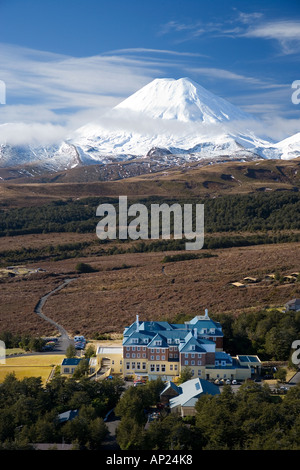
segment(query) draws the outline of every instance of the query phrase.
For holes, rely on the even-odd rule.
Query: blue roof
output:
[[[139,322],[139,331],[156,332],[154,331],[172,330],[172,326],[167,322],[151,321],[141,321],[143,322]],[[137,330],[137,323],[135,322],[125,329],[124,334],[126,336],[130,335],[135,331]]]
[[[156,347],[162,347],[167,348],[168,346],[168,344],[165,335],[157,334],[152,338],[152,339],[148,346],[151,347],[155,346]],[[156,341],[160,341],[161,343],[160,345],[156,345],[155,343]]]
[[[161,321],[146,321],[141,323],[141,328],[149,331],[162,330],[171,330],[172,328],[171,324],[167,322]]]
[[[186,323],[192,324],[190,325],[195,325],[200,324],[198,325],[203,325],[204,329],[205,327],[214,328],[221,328],[221,326],[220,322],[217,322],[213,320],[208,317],[207,318],[200,316],[195,316],[193,319]]]
[[[171,388],[171,389],[175,390],[178,394],[181,393],[180,387],[177,386],[174,382],[170,381],[169,381],[165,388],[163,390],[160,394],[160,395],[164,394],[167,390]]]
[[[174,324],[164,321],[136,321],[129,326],[125,328],[123,336],[123,345],[142,345],[151,348],[156,347],[167,348],[172,345],[178,345],[180,352],[195,351],[199,353],[207,352],[205,346],[211,344],[215,345],[214,341],[207,339],[207,336],[223,336],[219,323],[215,322],[208,317],[202,317],[196,316],[189,322],[182,324]],[[214,328],[214,332],[207,331],[206,333],[199,333],[203,328],[207,330]],[[160,341],[162,344],[155,344],[156,341]],[[194,334],[197,328],[197,338]],[[190,346],[194,344],[194,349]]]
[[[181,352],[190,352],[192,351],[200,353],[204,353],[207,351],[200,345],[203,344],[214,344],[214,342],[209,340],[205,340],[201,338],[198,339],[193,336],[191,332],[187,335],[186,340],[186,342],[181,344],[180,343],[179,350]],[[192,346],[194,346],[194,349],[192,349]]]
[[[232,357],[230,355],[223,351],[216,351],[215,354],[215,360],[224,361],[226,361],[228,363],[232,363],[233,361]]]
[[[66,358],[62,361],[62,365],[76,365],[74,366],[78,365],[78,363],[83,359],[81,358]]]
[[[241,362],[260,363],[260,361],[257,356],[240,355],[239,354],[238,359]]]
[[[123,341],[123,345],[128,344],[142,344],[145,346],[147,345],[149,341],[153,340],[152,339],[156,334],[156,332],[143,331],[135,331],[133,330],[132,334],[124,336]],[[132,343],[131,340],[132,339],[136,339],[139,341],[136,343]],[[148,339],[148,342],[144,342],[146,341],[144,340]]]

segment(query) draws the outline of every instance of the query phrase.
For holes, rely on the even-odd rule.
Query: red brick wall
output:
[[[207,353],[206,356],[206,364],[209,364],[214,365],[215,363],[215,353]]]

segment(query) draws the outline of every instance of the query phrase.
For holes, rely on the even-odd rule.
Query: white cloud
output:
[[[229,80],[238,81],[252,85],[256,87],[259,86],[268,86],[267,82],[255,77],[251,77],[239,74],[225,69],[213,67],[197,67],[188,69],[193,73],[199,74],[199,77],[203,75],[213,79],[224,80],[222,79]]]
[[[207,22],[191,21],[188,23],[172,20],[161,26],[159,34],[164,35],[177,33],[178,37],[173,42],[180,43],[197,39],[203,36],[237,38],[237,37],[254,38],[277,41],[280,46],[283,53],[288,54],[299,52],[300,48],[300,21],[292,19],[280,20],[266,20],[265,15],[261,12],[253,12],[247,13],[239,11],[233,7],[234,12],[233,16],[225,18],[218,18],[213,22]]]
[[[6,84],[6,105],[0,105],[0,124],[9,123],[15,124],[15,132],[12,126],[1,126],[0,138],[13,140],[15,142],[32,142],[38,140],[51,142],[61,138],[87,123],[97,121],[110,109],[155,78],[166,76],[165,72],[174,69],[186,76],[192,74],[194,79],[201,84],[202,80],[196,77],[203,77],[220,85],[226,81],[243,88],[245,95],[238,100],[236,95],[232,101],[228,96],[220,95],[247,111],[253,109],[258,114],[264,110],[259,105],[265,101],[265,112],[272,111],[272,103],[284,103],[280,89],[286,94],[285,85],[273,83],[267,80],[216,67],[197,67],[196,60],[201,54],[186,52],[140,48],[122,49],[91,57],[74,57],[41,51],[0,43],[1,68],[0,77]],[[265,89],[264,95],[253,95],[253,90]],[[280,112],[278,105],[276,110]]]
[[[84,110],[88,108],[101,110],[114,105],[150,81],[157,71],[154,66],[141,61],[115,55],[78,58],[27,49],[15,46],[0,44],[1,66],[1,79],[5,82],[7,90],[7,108],[1,108],[0,118],[3,123],[3,114],[8,113],[12,114],[11,110],[7,111],[10,105],[28,106],[31,112],[31,106],[36,105],[39,112],[43,108],[56,111],[76,108]],[[57,114],[57,120],[61,119]]]
[[[288,20],[282,20],[280,21],[275,21],[263,22],[255,26],[251,26],[247,31],[242,34],[242,36],[250,38],[259,38],[278,41],[284,53],[288,54],[296,52],[300,50],[300,21]]]
[[[188,52],[182,52],[178,51],[161,49],[141,48],[129,48],[125,49],[120,49],[112,51],[109,51],[105,54],[127,54],[138,53],[149,54],[153,53],[161,55],[166,55],[184,57],[207,57],[206,55],[198,53]]]
[[[0,125],[0,143],[7,143],[11,145],[24,145],[24,143],[34,146],[45,145],[50,145],[58,142],[64,139],[66,130],[63,126],[55,125],[48,123],[25,123],[20,122],[16,123],[9,123]]]
[[[238,12],[238,20],[243,23],[246,24],[252,23],[262,18],[263,16],[264,15],[260,12],[254,12],[248,13],[242,12]]]

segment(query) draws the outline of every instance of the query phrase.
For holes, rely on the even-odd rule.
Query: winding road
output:
[[[61,336],[60,337],[56,348],[54,354],[58,352],[65,353],[69,345],[73,343],[73,340],[69,336],[66,330],[60,325],[50,318],[43,314],[42,309],[48,298],[50,296],[54,293],[62,289],[71,282],[77,278],[71,278],[65,280],[62,284],[42,297],[37,304],[34,310],[34,312],[46,321],[52,324],[59,332]]]

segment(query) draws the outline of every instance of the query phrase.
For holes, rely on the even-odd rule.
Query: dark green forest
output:
[[[263,309],[256,312],[242,312],[236,318],[229,314],[220,314],[213,319],[221,323],[224,336],[224,349],[229,353],[234,355],[241,351],[245,354],[256,354],[263,360],[288,361],[292,352],[291,347],[292,343],[300,337],[300,312],[285,312],[275,309]]]
[[[31,449],[33,443],[59,443],[63,442],[72,443],[75,449],[81,449],[96,450],[100,448],[103,440],[107,434],[107,428],[104,421],[105,415],[118,403],[123,387],[123,382],[118,378],[108,381],[98,382],[83,378],[79,380],[63,377],[59,375],[53,379],[43,387],[40,378],[31,377],[17,380],[13,374],[8,374],[1,385],[0,390],[0,450]],[[59,414],[69,410],[78,410],[78,415],[71,421],[62,424],[59,419]]]
[[[131,240],[117,240],[118,246],[111,240],[99,240],[96,236],[96,226],[100,219],[96,215],[96,209],[100,203],[109,202],[118,210],[118,199],[108,199],[89,198],[81,200],[57,201],[41,207],[0,210],[0,236],[10,236],[39,233],[62,232],[95,233],[95,240],[44,246],[35,248],[25,246],[21,249],[1,251],[1,265],[10,264],[17,262],[50,260],[57,261],[69,258],[83,257],[87,255],[118,254],[136,252],[185,250],[185,238],[180,239],[138,240],[134,243],[127,243]],[[272,244],[292,242],[298,242],[300,238],[300,194],[290,191],[284,191],[267,194],[261,193],[249,195],[234,195],[198,201],[179,201],[159,199],[152,197],[139,201],[147,206],[150,215],[150,204],[157,203],[204,204],[205,212],[205,235],[203,248],[212,250],[220,248],[225,248],[263,244]]]
[[[170,205],[174,203],[185,204],[205,204],[205,233],[249,231],[251,232],[262,231],[300,230],[300,193],[292,191],[278,191],[280,192],[239,195],[228,195],[220,197],[195,200],[173,200],[151,197],[137,201],[147,206],[150,213],[149,205],[166,203]],[[8,236],[35,233],[66,232],[75,232],[82,233],[95,232],[96,226],[100,219],[96,215],[96,209],[100,204],[107,203],[113,204],[118,212],[118,198],[86,198],[79,200],[57,201],[38,207],[29,207],[9,209],[1,209],[0,214],[0,236]],[[128,205],[136,202],[128,200]]]
[[[178,415],[169,413],[167,408],[161,409],[159,419],[147,423],[148,414],[155,410],[160,398],[160,393],[165,385],[161,380],[151,381],[141,387],[128,387],[121,396],[123,382],[119,379],[97,382],[86,379],[77,380],[57,377],[43,388],[39,378],[25,378],[19,381],[10,373],[0,387],[0,450],[23,450],[32,448],[32,443],[54,443],[64,442],[72,444],[74,450],[100,450],[107,433],[107,428],[103,418],[108,411],[114,407],[115,413],[120,419],[117,429],[117,442],[122,450],[177,450],[192,451],[219,450],[300,450],[300,386],[294,386],[283,396],[272,394],[268,385],[261,385],[254,382],[245,382],[235,393],[229,385],[224,385],[220,395],[202,395],[195,405],[196,415],[183,418]],[[77,416],[70,421],[63,423],[59,422],[59,414],[69,409],[78,410]]]
[[[152,390],[156,387],[157,398],[165,385],[157,380],[156,384],[150,383],[143,387],[131,388],[126,391],[119,402],[115,411],[122,418],[117,430],[117,440],[122,450],[189,450],[193,451],[214,450],[300,450],[300,387],[296,386],[290,389],[283,397],[272,395],[269,385],[262,385],[252,382],[246,382],[234,393],[229,385],[223,387],[221,394],[217,395],[204,395],[199,398],[196,404],[196,416],[182,418],[175,414],[170,414],[163,410],[160,419],[150,422],[149,426],[145,428],[147,418],[144,411],[144,403],[147,403],[148,391],[148,385]]]

